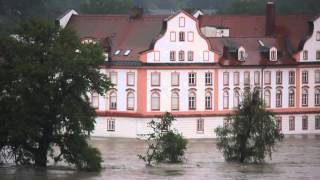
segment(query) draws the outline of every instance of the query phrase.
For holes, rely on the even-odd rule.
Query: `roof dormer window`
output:
[[[270,50],[270,55],[269,53],[270,61],[277,61],[277,49],[274,47],[273,46]]]
[[[114,53],[114,55],[119,55],[121,51],[122,50],[116,50]]]
[[[238,60],[240,61],[244,61],[247,57],[247,55],[244,48],[241,46],[238,50]]]

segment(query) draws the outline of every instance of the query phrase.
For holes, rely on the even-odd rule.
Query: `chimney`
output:
[[[270,1],[268,3],[267,1],[266,12],[266,35],[274,35],[276,24],[276,16],[275,3]]]

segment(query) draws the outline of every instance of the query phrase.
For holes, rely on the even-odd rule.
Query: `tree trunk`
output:
[[[34,154],[35,166],[42,167],[46,167],[47,163],[47,149],[45,149],[39,148],[36,154]]]

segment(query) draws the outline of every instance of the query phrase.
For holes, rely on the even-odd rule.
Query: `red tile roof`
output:
[[[276,16],[276,35],[273,37],[265,37],[265,16],[212,15],[205,15],[200,17],[199,21],[201,26],[221,26],[230,28],[230,38],[208,38],[214,50],[221,54],[225,45],[229,41],[239,45],[243,45],[247,51],[249,56],[247,61],[241,62],[231,59],[223,59],[219,62],[224,65],[233,64],[255,65],[262,64],[275,64],[279,63],[286,64],[296,63],[287,52],[286,37],[288,37],[293,50],[297,50],[299,43],[308,33],[308,22],[315,16],[307,15],[298,15]],[[111,58],[115,61],[130,61],[139,60],[139,53],[148,49],[153,41],[160,33],[163,27],[163,23],[167,16],[151,15],[145,15],[139,19],[130,19],[130,15],[73,15],[70,20],[67,27],[74,29],[80,38],[90,38],[102,40],[106,38],[111,38],[112,44],[112,51]],[[274,46],[281,51],[280,61],[276,62],[271,62],[263,57],[261,57],[257,40],[261,39],[269,46]],[[127,57],[122,54],[129,49],[133,51]],[[120,55],[114,55],[115,50],[122,50]]]

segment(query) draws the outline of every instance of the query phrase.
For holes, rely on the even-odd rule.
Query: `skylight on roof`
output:
[[[266,45],[260,40],[258,40],[258,43],[261,44],[259,45],[264,47]]]
[[[119,50],[115,51],[114,55],[119,55],[121,51],[122,50]]]
[[[128,56],[130,54],[131,50],[126,50],[124,54],[126,56]]]

